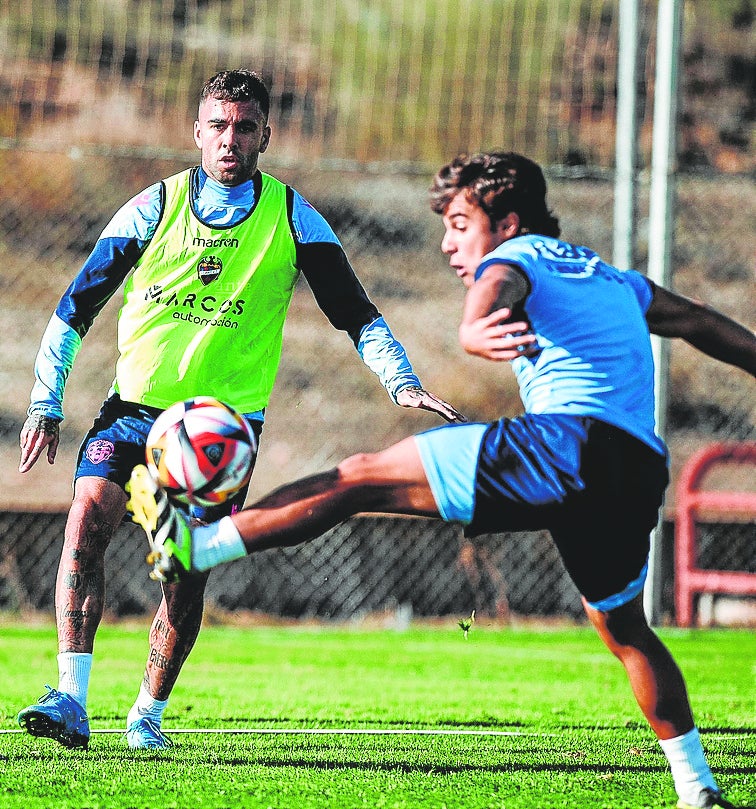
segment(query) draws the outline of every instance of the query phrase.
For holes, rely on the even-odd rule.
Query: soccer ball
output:
[[[221,504],[236,493],[249,481],[257,451],[256,437],[244,418],[227,405],[212,397],[200,396],[171,406],[157,417],[147,437],[146,452],[147,467],[154,478],[170,497],[184,504],[210,506]]]

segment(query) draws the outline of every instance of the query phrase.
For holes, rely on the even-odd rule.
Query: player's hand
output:
[[[27,417],[20,434],[20,444],[21,454],[19,466],[19,471],[23,473],[27,471],[34,465],[45,449],[47,450],[47,459],[50,464],[54,463],[59,443],[59,429],[60,419],[36,413]]]
[[[529,332],[530,324],[525,321],[507,321],[511,314],[511,309],[503,308],[467,323],[462,323],[459,328],[459,341],[466,352],[472,355],[495,361],[510,361],[520,356],[533,357],[539,351],[535,335]]]
[[[448,422],[467,422],[466,418],[448,403],[431,393],[421,388],[409,387],[403,389],[397,393],[396,398],[397,403],[404,407],[423,409],[436,413]]]

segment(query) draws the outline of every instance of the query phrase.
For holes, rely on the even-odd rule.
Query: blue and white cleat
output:
[[[192,538],[188,520],[180,510],[173,506],[164,490],[160,488],[144,465],[136,465],[132,471],[130,481],[125,485],[130,497],[126,505],[128,510],[132,515],[132,520],[144,529],[151,549],[146,560],[153,568],[149,575],[152,579],[167,583],[174,583],[193,572],[191,548]]]
[[[67,748],[87,748],[90,735],[89,721],[86,713],[82,706],[68,694],[56,690],[46,685],[48,691],[34,704],[22,710],[17,717],[18,724],[32,736],[52,738]]]
[[[160,750],[164,750],[173,747],[173,742],[162,732],[160,728],[153,720],[148,717],[142,717],[129,724],[126,734],[129,749]]]

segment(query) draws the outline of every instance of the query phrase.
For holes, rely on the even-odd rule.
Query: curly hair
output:
[[[471,155],[462,154],[440,169],[436,175],[429,191],[431,210],[442,215],[452,200],[459,192],[463,192],[486,213],[493,227],[511,212],[517,213],[523,230],[548,236],[558,237],[560,233],[559,221],[548,208],[546,202],[546,182],[540,166],[532,160],[513,152],[493,152]]]
[[[269,92],[262,78],[254,72],[246,69],[235,69],[237,70],[222,71],[209,78],[203,85],[200,94],[199,103],[200,107],[207,98],[211,98],[225,101],[236,102],[256,100],[266,120],[269,114],[270,104]]]

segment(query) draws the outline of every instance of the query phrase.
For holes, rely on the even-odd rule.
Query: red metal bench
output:
[[[694,597],[700,593],[712,593],[756,596],[756,573],[737,571],[702,569],[697,566],[696,520],[711,522],[723,517],[742,519],[756,516],[756,491],[707,491],[701,487],[702,479],[715,465],[725,463],[756,463],[756,442],[726,443],[721,442],[708,445],[692,455],[684,465],[677,482],[675,517],[675,608],[677,626],[691,627],[694,616]]]

